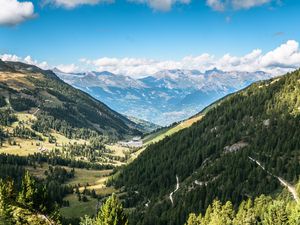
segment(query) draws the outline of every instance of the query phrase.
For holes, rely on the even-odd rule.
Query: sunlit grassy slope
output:
[[[181,130],[189,127],[196,122],[202,119],[204,115],[202,114],[200,114],[196,116],[181,122],[180,123],[170,127],[171,128],[166,128],[159,131],[155,133],[147,135],[143,140],[144,140],[144,145],[146,146],[160,141],[166,137],[171,135]]]

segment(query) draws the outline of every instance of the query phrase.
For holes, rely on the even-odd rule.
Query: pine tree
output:
[[[266,225],[279,225],[277,224],[283,225],[288,224],[288,216],[286,210],[286,203],[280,200],[275,200],[268,208],[267,214],[264,219],[263,223]]]
[[[0,127],[0,148],[2,146],[5,139],[5,135],[4,131],[2,127]]]
[[[95,220],[86,215],[84,217],[80,219],[80,221],[79,225],[95,225]]]
[[[243,201],[240,205],[237,213],[235,219],[234,217],[233,224],[236,225],[251,225],[256,223],[256,219],[255,212],[252,206],[252,202],[250,198],[248,201]]]
[[[6,183],[1,180],[0,181],[0,225],[7,225],[12,224],[10,220],[10,211],[9,200],[9,196],[7,190]]]
[[[98,214],[95,225],[128,225],[128,220],[126,214],[124,213],[122,205],[117,198],[115,194],[114,194],[109,198],[108,198],[104,205],[101,208]]]
[[[235,215],[232,203],[229,201],[227,201],[225,205],[222,208],[222,224],[227,225],[231,225],[233,221]]]
[[[30,175],[28,171],[27,171],[24,176],[22,180],[22,183],[21,190],[19,193],[18,198],[18,202],[23,205],[27,207],[32,209],[36,206],[35,204],[37,199],[39,198],[38,193],[38,189],[36,183],[36,182]]]
[[[189,216],[187,223],[184,225],[201,225],[201,213],[198,218],[196,215],[197,214],[191,213]]]
[[[289,207],[291,208],[290,210],[291,212],[289,218],[289,224],[292,225],[296,225],[300,224],[300,203],[296,203],[296,205],[292,204],[293,205]]]

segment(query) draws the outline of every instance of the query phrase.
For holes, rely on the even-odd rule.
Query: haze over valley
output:
[[[184,120],[198,113],[204,108],[218,99],[243,88],[256,81],[272,78],[272,75],[260,71],[256,72],[225,72],[215,68],[202,73],[196,70],[167,70],[158,72],[153,75],[145,76],[144,78],[136,79],[128,76],[118,75],[108,72],[90,72],[75,74],[67,74],[56,69],[55,72],[61,79],[75,87],[84,91],[106,104],[113,109],[125,115],[138,118],[163,126],[167,126],[175,122]]]

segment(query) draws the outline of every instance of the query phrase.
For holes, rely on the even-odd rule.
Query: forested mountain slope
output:
[[[0,61],[0,107],[18,112],[28,112],[35,115],[38,119],[35,123],[34,127],[37,131],[47,133],[49,129],[53,129],[67,136],[76,136],[80,138],[90,135],[93,132],[107,136],[113,139],[120,138],[126,136],[139,134],[140,132],[136,130],[137,125],[125,117],[112,110],[102,103],[83,92],[72,87],[61,80],[51,71],[46,71],[34,66],[16,62],[4,62]]]
[[[208,206],[216,198],[222,201],[231,200],[236,207],[242,200],[263,194],[271,194],[283,188],[275,176],[279,176],[292,184],[297,181],[300,171],[299,159],[300,155],[300,70],[294,72],[278,78],[267,81],[258,82],[245,89],[222,100],[219,105],[208,110],[204,118],[191,126],[155,144],[151,145],[132,163],[124,169],[114,181],[115,185],[121,188],[127,193],[126,206],[135,208],[130,221],[134,224],[183,224],[189,212],[204,212]],[[176,175],[179,182],[179,189],[171,195],[169,194],[176,189]],[[259,161],[266,170],[264,170],[248,157]],[[170,198],[172,197],[173,205]]]

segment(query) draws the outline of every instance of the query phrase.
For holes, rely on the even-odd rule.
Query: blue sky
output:
[[[20,20],[1,16],[0,8],[0,54],[11,54],[23,58],[29,56],[39,62],[46,61],[48,65],[75,65],[74,68],[88,68],[92,65],[97,66],[96,60],[101,58],[118,59],[128,58],[133,59],[150,59],[164,62],[169,60],[178,62],[187,56],[200,56],[206,52],[218,59],[228,53],[233,56],[241,57],[250,53],[255,49],[260,49],[264,55],[293,39],[297,44],[300,40],[300,31],[299,27],[300,17],[300,0],[249,0],[245,1],[237,0],[227,0],[226,4],[219,0],[175,0],[162,0],[155,4],[155,0],[135,0],[129,1],[123,0],[107,3],[75,5],[70,6],[53,2],[58,1],[67,2],[72,0],[23,1],[11,0],[0,0],[0,4],[8,4],[7,1],[14,1],[19,4],[32,2],[33,11],[26,12]],[[99,0],[81,0],[85,3],[95,3]],[[235,2],[250,2],[249,5],[239,5]],[[164,5],[163,1],[167,1],[166,5],[160,6],[160,2]],[[299,53],[298,46],[294,46],[297,53]],[[80,0],[73,0],[73,3],[82,1]],[[296,64],[298,59],[296,54]],[[140,1],[144,3],[135,3]]]

